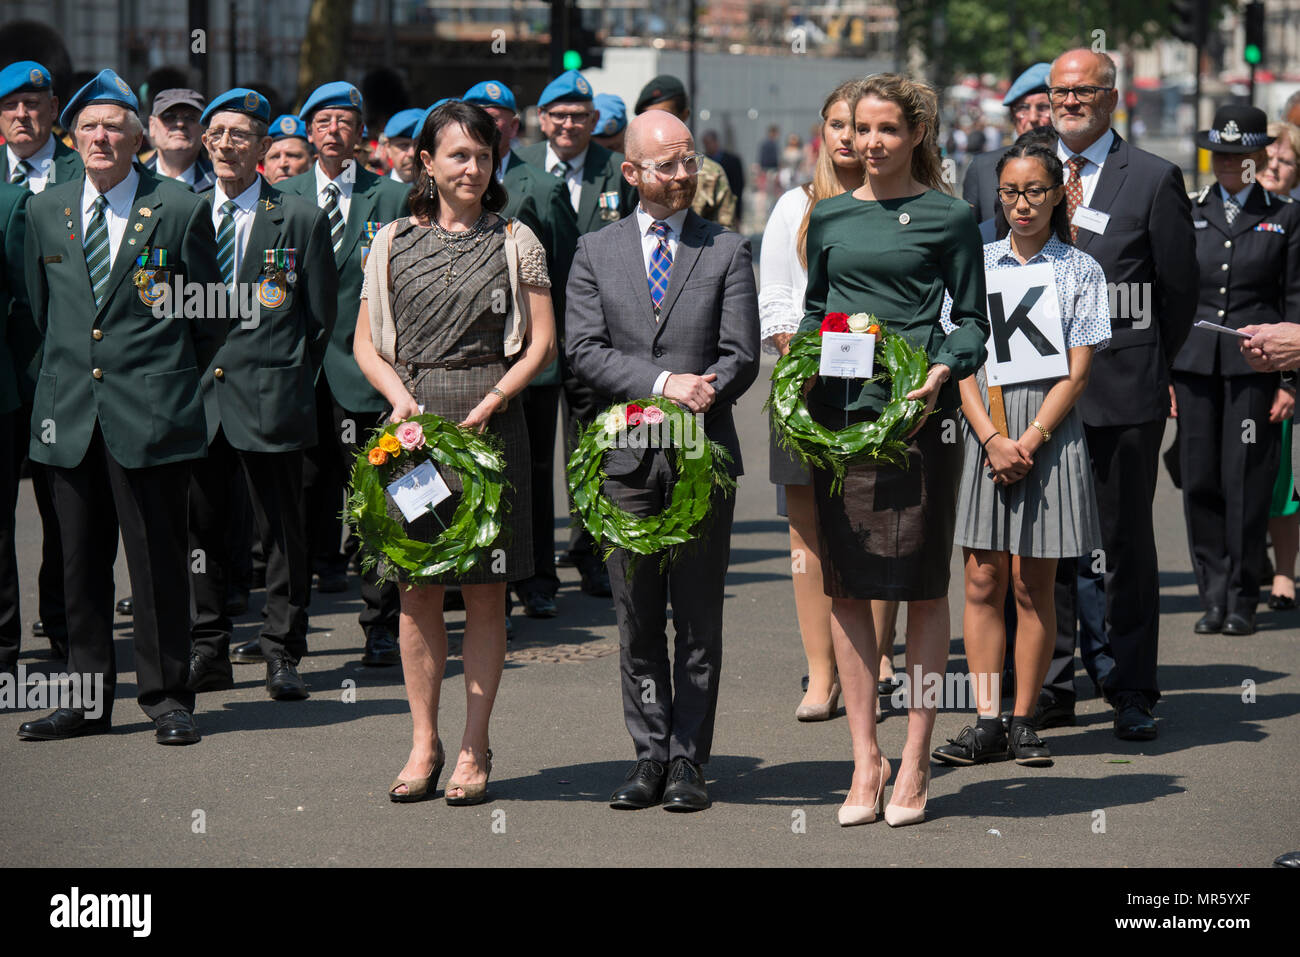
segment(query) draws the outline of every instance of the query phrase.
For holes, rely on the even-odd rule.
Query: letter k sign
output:
[[[1059,352],[1040,329],[1027,316],[1046,290],[1046,286],[1032,286],[1026,292],[1010,315],[1006,317],[1002,293],[994,292],[987,294],[988,308],[995,358],[998,363],[1005,363],[1011,360],[1010,341],[1016,330],[1021,331],[1041,356],[1054,356]]]

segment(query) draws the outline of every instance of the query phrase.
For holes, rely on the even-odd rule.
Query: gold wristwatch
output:
[[[1036,419],[1030,423],[1032,427],[1037,429],[1042,434],[1044,443],[1050,441],[1051,433]]]

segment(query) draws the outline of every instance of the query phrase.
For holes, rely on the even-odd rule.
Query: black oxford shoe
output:
[[[627,775],[624,785],[612,794],[609,803],[611,808],[620,809],[642,809],[659,803],[662,797],[665,774],[665,767],[658,762],[650,759],[640,759]]]
[[[386,628],[379,626],[374,626],[367,635],[361,663],[366,666],[390,666],[400,664],[400,652],[397,638]]]
[[[581,583],[581,590],[588,595],[595,597],[608,597],[613,596],[607,568],[603,563],[598,564],[593,562],[580,569]]]
[[[21,724],[17,736],[23,740],[56,740],[92,734],[110,733],[111,729],[111,719],[106,715],[96,719],[88,719],[83,710],[61,708],[43,718]]]
[[[156,732],[155,736],[158,743],[165,745],[186,745],[198,743],[201,737],[191,713],[180,708],[161,715],[155,719]]]
[[[228,690],[234,688],[233,672],[229,661],[213,659],[196,652],[191,655],[187,688],[196,693],[209,691]]]
[[[1040,694],[1033,717],[1033,727],[1038,731],[1057,727],[1076,726],[1075,699],[1074,695],[1054,694],[1045,691]]]
[[[133,597],[128,597],[117,601],[115,608],[117,614],[123,616],[133,616]]]
[[[1157,735],[1157,726],[1144,696],[1131,692],[1115,694],[1114,735],[1122,740],[1144,741],[1156,739]]]
[[[238,644],[232,647],[230,654],[230,662],[244,664],[262,664],[264,660],[259,638]]]
[[[1245,613],[1234,613],[1227,616],[1222,624],[1222,634],[1233,636],[1246,636],[1255,633],[1255,617],[1252,611]]]
[[[273,655],[266,659],[266,687],[271,698],[275,700],[304,700],[310,695],[294,664],[282,656]]]
[[[1199,634],[1216,634],[1220,632],[1225,622],[1226,609],[1219,606],[1212,606],[1207,611],[1194,625],[1194,633]]]
[[[663,795],[663,806],[666,811],[681,812],[701,811],[708,808],[710,803],[704,779],[697,765],[685,758],[678,758],[671,762]]]
[[[536,592],[523,595],[522,602],[525,615],[531,618],[547,619],[556,617],[558,611],[555,601],[550,597],[542,593]]]

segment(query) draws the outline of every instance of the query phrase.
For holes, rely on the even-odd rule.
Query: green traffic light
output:
[[[1251,65],[1257,65],[1262,61],[1261,51],[1258,45],[1250,44],[1245,46],[1244,51],[1244,56],[1245,62]]]
[[[564,71],[581,69],[582,63],[582,58],[580,53],[575,50],[566,50],[563,55],[563,67]]]

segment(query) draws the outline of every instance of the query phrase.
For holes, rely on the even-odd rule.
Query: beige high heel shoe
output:
[[[796,710],[796,719],[801,722],[827,721],[834,717],[837,711],[841,688],[837,678],[832,684],[827,702],[823,705],[800,705]]]
[[[880,781],[873,806],[851,805],[842,805],[837,814],[838,823],[843,827],[854,826],[873,822],[880,813],[883,805],[883,789],[890,770],[888,761],[882,754]]]
[[[487,799],[488,781],[486,777],[482,785],[465,785],[449,780],[444,793],[446,805],[457,806],[475,805],[484,803]],[[485,753],[487,761],[487,770],[489,778],[492,768],[493,753],[491,748],[487,748]],[[462,797],[451,797],[448,793],[452,790],[462,790]]]
[[[930,769],[927,764],[924,780],[923,801],[921,808],[904,808],[891,803],[884,809],[884,817],[887,824],[891,827],[900,827],[920,823],[925,820],[925,806],[928,801],[928,786],[930,778]]]
[[[438,779],[444,767],[445,761],[445,751],[439,738],[435,761],[430,776],[426,778],[404,779],[398,776],[391,785],[389,791],[390,800],[395,803],[412,803],[421,801],[433,796],[436,791]],[[408,789],[404,792],[398,792],[396,789],[404,785]]]

